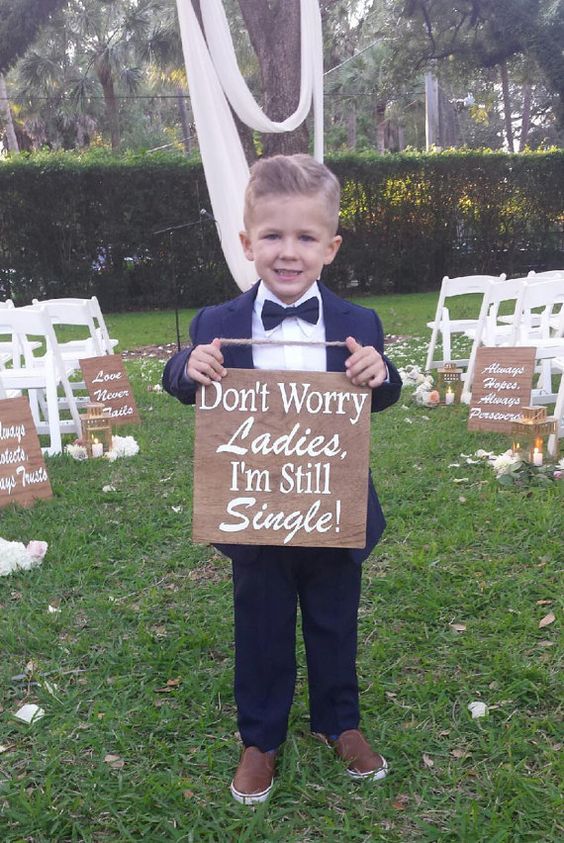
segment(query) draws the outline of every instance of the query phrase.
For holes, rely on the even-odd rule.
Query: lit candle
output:
[[[445,403],[446,405],[450,405],[454,403],[454,394],[453,390],[449,387],[448,388],[445,395]]]
[[[91,446],[92,452],[92,458],[98,458],[103,456],[103,444],[96,439],[95,439]]]
[[[543,465],[543,457],[542,450],[535,446],[533,453],[533,462],[534,466],[538,466],[539,467]]]

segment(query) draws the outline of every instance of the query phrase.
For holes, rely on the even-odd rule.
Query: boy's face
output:
[[[322,196],[296,196],[272,195],[257,200],[251,213],[247,231],[241,232],[240,237],[246,257],[255,263],[257,273],[269,290],[287,306],[299,300],[319,277],[323,266],[332,263],[343,238],[334,234]]]

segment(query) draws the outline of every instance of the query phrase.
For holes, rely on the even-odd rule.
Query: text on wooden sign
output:
[[[224,380],[199,389],[196,408],[196,420],[193,539],[218,543],[353,547],[363,547],[365,543],[370,417],[370,390],[353,387],[343,373],[270,372],[232,368]]]

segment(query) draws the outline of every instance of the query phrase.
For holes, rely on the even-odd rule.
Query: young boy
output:
[[[337,233],[340,193],[337,178],[324,166],[305,154],[262,159],[253,166],[245,197],[244,230],[239,236],[247,259],[254,261],[259,281],[252,289],[228,303],[202,309],[191,324],[192,346],[174,355],[165,366],[163,387],[183,403],[194,403],[197,387],[227,377],[229,368],[288,369],[318,371],[344,371],[353,384],[372,388],[372,411],[383,410],[398,400],[402,383],[396,368],[383,354],[383,330],[376,312],[341,300],[318,281],[323,266],[332,262],[343,239]],[[298,601],[300,605],[308,671],[310,723],[313,734],[335,749],[353,779],[383,779],[388,768],[384,757],[373,751],[358,728],[360,716],[356,673],[357,615],[360,595],[361,565],[378,540],[386,524],[370,476],[366,546],[362,549],[221,545],[217,547],[232,559],[234,590],[235,643],[235,691],[239,729],[244,748],[231,788],[232,797],[246,805],[264,801],[272,788],[277,750],[285,739],[296,676],[295,635]],[[275,344],[220,346],[219,337],[275,340]],[[346,347],[306,344],[345,339]],[[284,345],[289,340],[300,340],[304,345]]]

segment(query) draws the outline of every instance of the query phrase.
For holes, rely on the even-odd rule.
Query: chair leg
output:
[[[45,388],[46,397],[50,443],[50,447],[47,452],[51,455],[62,453],[62,445],[59,410],[56,382],[52,372],[47,375],[46,390]]]

